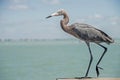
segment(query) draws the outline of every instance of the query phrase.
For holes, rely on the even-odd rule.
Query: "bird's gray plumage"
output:
[[[109,44],[109,43],[113,43],[114,42],[112,38],[107,35],[107,34],[100,30],[95,28],[90,25],[82,23],[75,23],[70,26],[70,28],[71,26],[73,30],[78,36],[79,34],[79,38],[85,41],[98,43],[103,42],[105,42]]]

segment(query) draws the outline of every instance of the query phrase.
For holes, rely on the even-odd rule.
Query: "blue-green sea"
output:
[[[57,78],[66,78],[81,77],[85,75],[86,71],[89,61],[89,52],[87,47],[85,43],[77,40],[43,40],[39,41],[31,41],[23,42],[25,41],[4,42],[0,42],[0,80],[54,80]],[[115,43],[108,45],[104,43],[101,43],[108,48],[108,50],[101,62],[99,66],[103,68],[105,70],[100,70],[100,77],[120,77],[120,40],[116,40]],[[94,59],[92,65],[90,69],[89,76],[93,77],[97,77],[96,76],[95,66],[102,53],[105,50],[92,42],[91,47]]]

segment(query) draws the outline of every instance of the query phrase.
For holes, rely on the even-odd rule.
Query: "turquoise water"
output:
[[[88,49],[85,43],[74,40],[59,40],[57,41],[53,40],[47,41],[41,41],[33,42],[35,41],[29,42],[0,42],[0,80],[54,80],[57,78],[70,78],[75,77],[84,76],[89,62],[89,54]],[[120,43],[119,45],[120,40],[117,40],[117,43],[111,44],[112,45],[102,44],[105,45],[108,49],[108,50],[106,54],[100,64],[100,66],[104,68],[104,70],[100,70],[100,77],[120,77]],[[95,77],[96,75],[95,69],[95,65],[97,62],[100,56],[103,51],[103,49],[95,44],[91,44],[91,48],[94,56],[94,58],[89,75],[90,76]]]

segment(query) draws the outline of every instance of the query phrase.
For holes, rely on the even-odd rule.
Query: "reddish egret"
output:
[[[95,43],[104,49],[104,51],[101,56],[96,65],[96,71],[97,77],[98,77],[100,73],[99,74],[99,69],[103,69],[100,67],[99,68],[99,63],[100,63],[103,57],[107,51],[107,48],[101,44],[99,43],[104,42],[108,44],[115,42],[114,41],[114,40],[104,32],[103,31],[93,27],[90,25],[82,23],[75,23],[71,25],[67,25],[69,21],[69,19],[68,15],[65,10],[61,9],[47,17],[45,18],[49,18],[55,16],[63,16],[63,18],[60,22],[61,28],[66,32],[76,37],[77,38],[82,40],[85,41],[88,47],[90,55],[90,59],[87,71],[84,77],[81,78],[87,78],[88,76],[89,71],[91,64],[93,60],[92,52],[91,51],[90,46],[90,42],[94,42]]]

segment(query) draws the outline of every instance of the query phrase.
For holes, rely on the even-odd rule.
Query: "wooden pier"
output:
[[[55,80],[120,80],[120,78],[92,78],[80,79],[68,78],[58,78]]]

